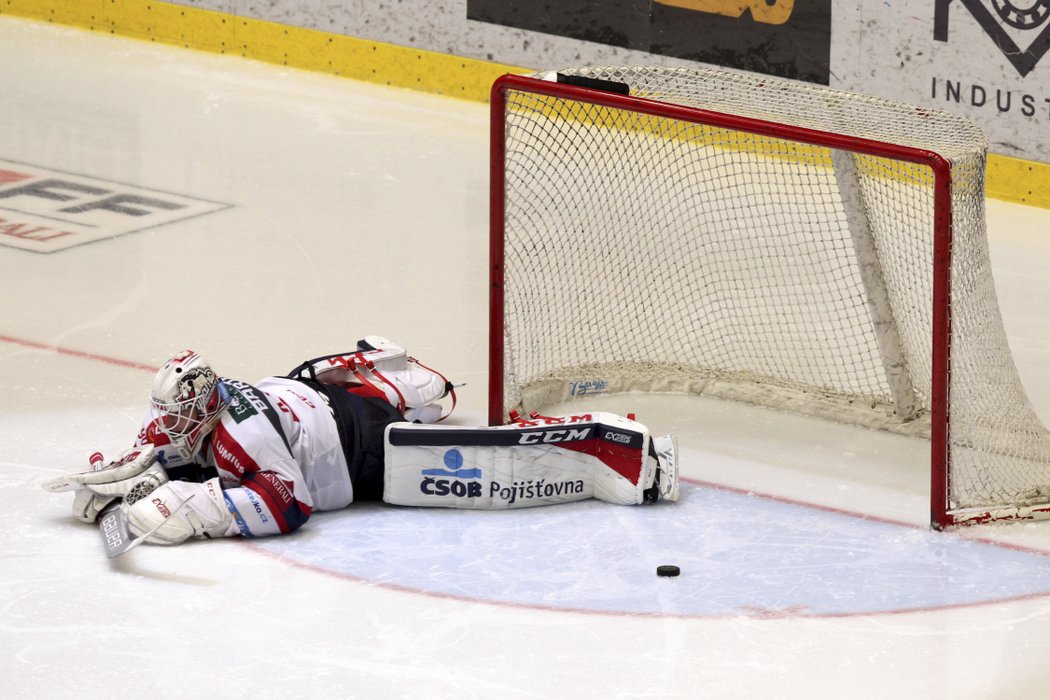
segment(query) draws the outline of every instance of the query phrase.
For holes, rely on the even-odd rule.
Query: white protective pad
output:
[[[54,492],[75,491],[72,512],[75,518],[83,522],[94,522],[106,505],[119,498],[127,498],[130,492],[147,493],[168,481],[167,474],[161,466],[155,463],[155,453],[153,445],[142,445],[126,450],[116,459],[103,465],[101,455],[96,452],[98,466],[90,471],[65,475],[51,480],[43,484],[44,488]]]
[[[385,396],[392,405],[404,414],[405,420],[413,422],[433,423],[443,419],[443,408],[438,402],[453,391],[443,375],[418,363],[417,359],[408,357],[405,349],[386,338],[370,335],[359,341],[358,348],[364,344],[372,349],[325,357],[312,364],[318,381],[345,386],[366,383]]]
[[[644,491],[653,484],[657,462],[650,455],[650,434],[643,424],[609,413],[597,412],[588,414],[537,418],[506,426],[474,428],[398,423],[388,426],[385,435],[385,469],[384,502],[400,505],[487,509],[503,509],[568,502],[591,498],[619,504],[642,504]]]
[[[155,451],[153,445],[147,444],[125,450],[118,458],[88,471],[60,476],[42,484],[44,489],[54,492],[71,491],[88,488],[101,495],[123,496],[136,479],[148,469],[155,461]]]
[[[232,536],[239,533],[232,515],[226,504],[219,478],[215,477],[203,483],[183,482],[168,482],[138,501],[122,503],[121,508],[126,519],[129,532],[136,537],[145,537],[145,542],[164,545],[177,544],[191,538],[210,538]]]

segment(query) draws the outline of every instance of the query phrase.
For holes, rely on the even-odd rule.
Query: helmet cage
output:
[[[151,406],[159,415],[157,424],[170,441],[172,446],[183,459],[191,459],[199,450],[204,438],[218,422],[229,401],[228,391],[212,369],[202,362],[199,366],[174,367],[175,380],[171,390],[164,392],[165,396],[151,396]]]

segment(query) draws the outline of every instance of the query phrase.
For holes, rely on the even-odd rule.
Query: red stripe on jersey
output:
[[[242,483],[242,487],[251,490],[262,500],[270,514],[278,526],[281,533],[286,533],[290,530],[289,526],[284,517],[283,508],[280,507],[279,498],[271,492],[273,485],[265,481],[261,482],[251,479]]]
[[[632,484],[637,485],[640,479],[643,455],[639,449],[597,438],[572,442],[552,443],[555,447],[588,454],[596,457],[609,467],[629,480]]]
[[[251,490],[262,500],[282,533],[286,533],[300,527],[308,518],[311,513],[311,508],[295,499],[291,485],[285,482],[272,472],[260,472],[252,475],[242,483],[243,487]]]
[[[210,440],[212,455],[218,469],[231,473],[242,479],[245,473],[258,472],[260,468],[256,462],[251,458],[240,443],[229,434],[224,425],[220,422],[212,433]]]

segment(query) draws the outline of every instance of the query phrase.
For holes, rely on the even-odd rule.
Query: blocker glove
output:
[[[210,538],[236,535],[239,531],[222,491],[219,478],[215,477],[203,483],[176,481],[165,483],[145,497],[135,501],[125,500],[120,506],[127,521],[129,533],[137,537],[146,537],[146,542],[164,545],[178,544],[190,538]]]

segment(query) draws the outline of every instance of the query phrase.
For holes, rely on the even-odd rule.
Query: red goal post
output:
[[[953,267],[970,279],[970,265],[953,265],[953,255],[984,251],[983,182],[985,143],[978,129],[963,119],[925,109],[783,80],[710,69],[608,68],[498,78],[491,92],[490,279],[490,424],[505,423],[511,410],[528,413],[573,398],[573,386],[604,386],[610,391],[670,391],[713,395],[912,434],[928,434],[931,442],[931,521],[935,527],[1005,518],[1030,518],[1050,510],[1050,442],[1023,416],[1036,447],[1011,454],[1009,434],[984,435],[984,427],[952,422],[954,392],[973,392],[973,380],[953,385],[952,356],[961,351],[967,373],[988,363],[953,345]],[[560,306],[584,303],[587,296],[613,297],[606,319],[626,310],[623,324],[559,318]],[[867,356],[855,362],[848,347],[806,363],[841,336],[855,338]],[[998,331],[980,339],[997,368],[1010,353]],[[644,282],[684,268],[710,276],[694,287],[692,274],[662,287]],[[733,308],[725,327],[708,335],[713,308]],[[984,306],[962,312],[982,317],[964,329],[1002,322]],[[600,251],[593,269],[564,261],[586,251]],[[645,248],[639,261],[604,253],[630,245]],[[779,345],[787,338],[792,349],[752,358],[752,348]],[[955,211],[963,213],[966,243],[953,242]],[[676,309],[646,326],[650,310],[673,301]],[[982,259],[975,277],[984,296],[991,277]],[[1030,410],[1023,394],[1006,398],[1011,412]],[[722,353],[728,338],[742,338],[743,354]],[[1002,476],[1004,488],[989,482],[1013,469],[1031,471],[1019,479]],[[974,456],[1001,452],[990,472]],[[665,349],[650,346],[669,329],[675,330]],[[894,261],[897,247],[915,249],[905,261]],[[791,258],[786,271],[768,262]],[[908,278],[922,275],[918,294]],[[648,311],[636,299],[645,287]],[[831,320],[828,310],[851,305]],[[787,290],[783,309],[774,303]],[[953,464],[956,449],[967,457]],[[799,247],[819,250],[798,256]]]

